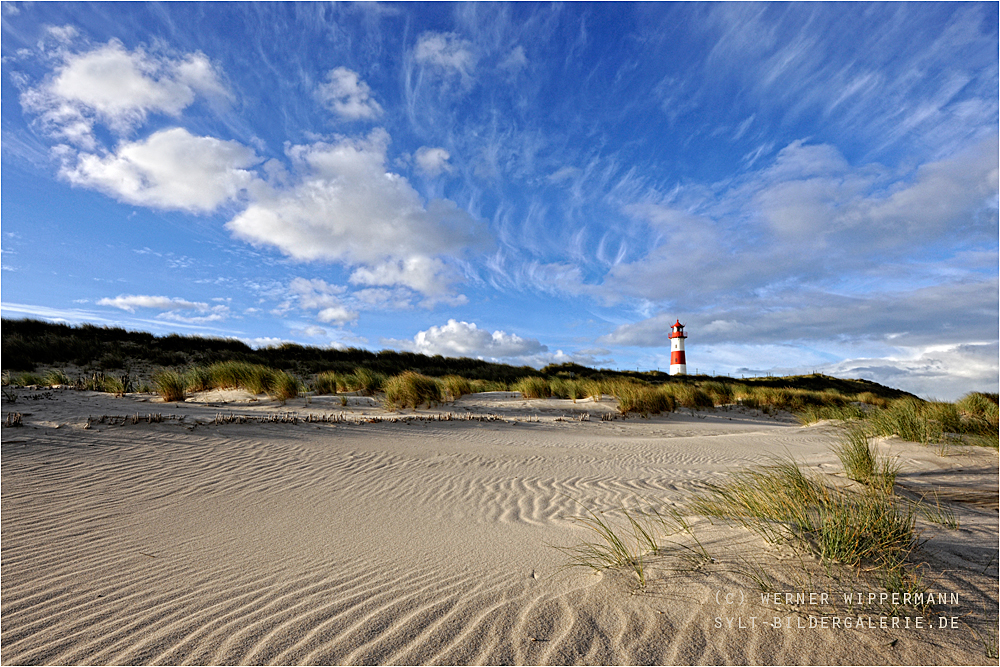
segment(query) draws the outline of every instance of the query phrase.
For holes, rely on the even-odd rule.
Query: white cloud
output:
[[[165,310],[208,310],[208,304],[203,302],[193,302],[178,298],[173,298],[162,296],[136,295],[121,295],[114,298],[103,298],[97,301],[97,305],[115,307],[132,313],[138,308],[147,308]]]
[[[612,303],[629,297],[672,301],[690,311],[739,294],[742,299],[763,290],[842,283],[846,276],[883,274],[888,281],[898,262],[911,264],[923,254],[946,255],[971,244],[994,244],[997,219],[997,140],[995,136],[950,158],[926,164],[909,173],[899,174],[874,163],[853,168],[834,147],[793,142],[779,153],[772,166],[750,175],[718,192],[694,188],[680,189],[657,200],[647,198],[622,204],[623,212],[650,226],[650,250],[642,257],[617,263],[607,274],[603,285],[593,291]]]
[[[572,166],[563,166],[555,172],[547,176],[547,181],[554,183],[558,183],[563,181],[575,179],[582,173],[580,169]]]
[[[286,188],[271,188],[258,192],[256,200],[226,225],[237,237],[256,244],[274,246],[295,259],[307,261],[323,260],[339,262],[356,267],[351,279],[354,283],[375,286],[403,285],[431,297],[448,297],[459,274],[445,259],[460,255],[471,248],[483,248],[490,242],[486,226],[448,200],[435,199],[425,203],[405,178],[385,170],[388,133],[378,128],[364,140],[345,139],[335,144],[321,142],[287,149],[299,181]]]
[[[516,72],[526,67],[528,63],[523,46],[519,45],[514,48],[500,64],[499,67],[512,72]]]
[[[414,293],[407,288],[397,287],[392,289],[382,288],[367,288],[354,291],[351,295],[352,300],[364,309],[383,310],[404,310],[412,308]]]
[[[605,344],[651,347],[669,346],[670,326],[679,316],[693,340],[703,344],[731,343],[752,344],[774,344],[784,342],[806,342],[813,344],[840,340],[846,342],[875,341],[895,346],[925,346],[947,341],[956,342],[956,336],[961,336],[963,342],[993,340],[997,334],[996,300],[999,287],[995,279],[965,280],[903,291],[848,295],[826,293],[816,290],[787,289],[732,305],[719,306],[687,315],[678,311],[662,313],[638,322],[622,325],[598,341]]]
[[[491,333],[478,327],[473,323],[449,319],[447,323],[441,327],[433,326],[425,331],[418,332],[412,341],[388,340],[382,342],[418,353],[456,357],[484,357],[496,359],[514,359],[546,352],[548,348],[535,339],[525,338],[499,330]]]
[[[188,324],[203,324],[225,320],[229,317],[230,311],[228,307],[223,305],[219,305],[206,309],[202,315],[189,316],[175,310],[167,311],[156,316],[157,319]]]
[[[322,322],[331,323],[338,325],[343,325],[356,320],[359,313],[349,310],[343,306],[332,306],[322,309],[317,315],[317,319]]]
[[[414,50],[414,58],[418,63],[430,67],[446,79],[458,77],[465,88],[471,86],[478,59],[470,42],[461,38],[454,33],[442,33],[426,32],[421,34]]]
[[[77,154],[67,153],[60,174],[75,185],[96,189],[129,203],[159,208],[184,210],[194,212],[210,212],[225,202],[237,198],[258,179],[249,168],[261,161],[252,150],[235,141],[224,141],[210,137],[196,137],[180,127],[154,133],[145,140],[120,144],[115,153],[103,156],[87,153]]]
[[[182,299],[162,296],[142,295],[120,295],[114,298],[103,298],[97,301],[97,305],[113,307],[133,313],[138,309],[152,309],[166,311],[156,315],[156,319],[185,324],[202,324],[221,321],[226,319],[231,315],[228,307],[224,305],[211,306],[204,302],[193,302]],[[192,311],[196,311],[196,315],[188,315]]]
[[[255,349],[270,348],[276,348],[288,343],[292,343],[293,341],[275,337],[256,337],[252,338],[240,338],[240,340]]]
[[[191,105],[199,94],[218,99],[228,95],[214,67],[203,53],[193,53],[177,58],[153,55],[140,48],[130,52],[117,39],[85,53],[66,53],[61,64],[54,73],[38,86],[24,92],[22,102],[26,109],[38,114],[44,129],[88,149],[94,148],[93,125],[98,121],[119,134],[127,133],[142,123],[150,113],[160,113],[177,117],[182,110]]]
[[[905,354],[880,358],[866,358],[848,359],[820,368],[822,372],[842,377],[863,378],[908,391],[924,398],[953,401],[972,391],[998,392],[997,378],[1000,373],[997,343],[993,342],[986,344],[970,344],[935,346],[907,349]]]
[[[45,31],[47,34],[53,37],[58,41],[68,43],[72,41],[78,34],[78,30],[73,25],[65,25],[63,26],[46,26]]]
[[[289,283],[288,293],[298,300],[299,306],[304,309],[311,309],[324,308],[339,305],[340,301],[339,297],[347,291],[343,286],[330,284],[321,279],[313,279],[295,278]]]
[[[358,316],[357,312],[350,309],[342,302],[342,296],[347,291],[345,287],[328,283],[321,279],[313,279],[295,278],[289,284],[287,291],[288,300],[279,308],[279,312],[283,312],[290,307],[293,300],[301,310],[317,310],[316,318],[320,321],[341,326],[356,320]]]
[[[321,327],[313,325],[311,325],[301,329],[293,329],[290,331],[294,334],[300,334],[312,338],[325,338],[327,335],[327,331]]]
[[[383,114],[383,109],[371,96],[371,89],[365,82],[360,80],[357,73],[345,67],[338,67],[329,71],[327,75],[327,82],[320,85],[317,90],[317,97],[329,108],[341,117],[349,120],[366,119],[373,119]]]
[[[425,174],[432,177],[437,176],[444,172],[450,172],[453,167],[449,164],[450,154],[445,148],[435,147],[427,147],[425,146],[418,149],[414,155],[418,168]]]

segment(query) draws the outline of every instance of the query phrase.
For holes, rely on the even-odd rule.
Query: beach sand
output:
[[[889,438],[879,446],[901,461],[900,485],[913,494],[934,490],[961,522],[956,530],[917,518],[923,544],[914,554],[928,591],[945,596],[926,613],[905,609],[894,619],[867,596],[884,590],[847,568],[830,568],[785,546],[773,547],[748,530],[689,515],[693,534],[713,560],[698,560],[696,541],[686,532],[664,538],[665,551],[645,559],[647,586],[630,571],[566,568],[568,557],[556,548],[578,545],[594,536],[571,518],[592,510],[616,522],[615,510],[659,505],[684,509],[693,494],[737,469],[789,455],[812,472],[835,475],[841,467],[831,449],[839,436],[833,423],[801,427],[791,418],[730,409],[601,421],[616,412],[614,401],[525,400],[506,392],[478,394],[432,409],[387,414],[369,397],[310,397],[279,404],[241,392],[213,392],[168,405],[149,395],[112,396],[66,389],[18,390],[16,403],[4,401],[3,414],[21,413],[24,426],[2,430],[2,578],[0,650],[3,664],[277,663],[418,664],[995,664],[984,645],[996,647],[998,514],[997,452],[956,446],[946,451]],[[805,596],[765,600],[762,588]],[[409,421],[365,421],[396,416]]]

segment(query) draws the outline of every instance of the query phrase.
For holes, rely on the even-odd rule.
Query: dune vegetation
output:
[[[188,393],[234,387],[286,401],[306,391],[319,395],[349,393],[385,398],[387,407],[402,409],[420,397],[420,404],[457,400],[463,395],[485,391],[518,392],[523,399],[614,400],[620,414],[647,417],[680,409],[703,410],[721,406],[759,410],[767,414],[791,412],[804,424],[836,419],[857,426],[867,437],[892,436],[927,444],[970,444],[998,447],[997,394],[973,393],[954,403],[922,400],[908,393],[865,380],[851,380],[819,375],[735,379],[700,375],[673,376],[657,371],[640,372],[590,368],[574,364],[552,365],[539,369],[487,362],[479,359],[434,357],[395,351],[340,350],[288,344],[254,350],[239,340],[172,335],[160,337],[113,327],[69,326],[36,320],[2,320],[3,385],[8,386],[64,386],[118,394],[155,390],[167,400],[182,400]],[[415,377],[428,378],[417,392]],[[71,379],[70,366],[80,369]]]

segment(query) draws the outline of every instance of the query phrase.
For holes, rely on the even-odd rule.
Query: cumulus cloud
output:
[[[491,332],[478,328],[476,324],[451,319],[441,327],[433,326],[425,331],[418,332],[412,341],[402,340],[385,340],[385,344],[423,354],[456,357],[483,357],[497,359],[521,358],[545,352],[549,349],[535,339],[525,338],[499,330]]]
[[[226,201],[236,199],[259,178],[249,169],[261,161],[252,150],[237,142],[195,136],[180,127],[155,132],[145,140],[121,144],[114,153],[102,156],[89,153],[66,153],[60,174],[75,185],[96,189],[129,203],[159,208],[183,210],[193,212],[211,212]]]
[[[434,148],[425,146],[418,149],[415,154],[415,160],[420,171],[429,176],[433,177],[445,172],[449,172],[453,169],[449,163],[450,153],[443,148],[438,147]]]
[[[287,147],[288,168],[276,160],[265,161],[244,143],[196,135],[181,127],[163,129],[137,141],[121,137],[113,149],[100,146],[93,126],[100,122],[121,136],[137,128],[155,113],[178,117],[200,95],[212,98],[227,95],[213,64],[200,52],[170,58],[141,48],[130,51],[115,39],[104,45],[81,53],[63,53],[54,72],[22,96],[22,102],[51,133],[67,141],[52,149],[61,162],[60,176],[74,185],[94,189],[130,204],[208,214],[229,203],[243,207],[226,225],[235,237],[257,245],[275,248],[296,260],[337,262],[351,268],[351,283],[366,287],[402,287],[422,296],[424,305],[466,302],[452,287],[464,277],[460,262],[467,251],[489,247],[491,240],[486,225],[448,199],[423,200],[407,179],[386,169],[389,134],[378,128],[365,137]],[[340,66],[330,71],[316,95],[343,118],[372,118],[383,111],[357,73]],[[470,76],[475,63],[467,43],[451,34],[422,35],[416,48],[419,62],[464,78]],[[432,176],[450,170],[448,151],[427,146],[417,154],[417,167]],[[342,324],[357,315],[351,308],[330,305],[319,309],[321,321]]]
[[[201,94],[216,99],[229,96],[215,68],[204,54],[194,53],[175,58],[147,53],[142,47],[129,52],[119,40],[111,40],[106,44],[84,53],[65,53],[60,66],[38,86],[28,89],[22,96],[22,105],[38,115],[44,129],[77,145],[90,149],[96,145],[93,135],[93,124],[100,122],[119,134],[125,134],[143,123],[149,114],[158,113],[176,117]]]
[[[465,88],[471,86],[478,59],[471,42],[463,39],[454,33],[425,32],[421,34],[414,50],[414,58],[416,62],[428,67],[446,80],[458,79]]]
[[[490,241],[485,225],[448,200],[434,199],[425,203],[405,178],[386,170],[386,150],[389,138],[385,130],[377,129],[365,139],[295,146],[287,149],[299,181],[289,187],[261,190],[256,200],[226,225],[234,235],[251,243],[275,247],[293,258],[306,261],[325,260],[356,266],[350,281],[369,286],[405,286],[431,297],[451,295],[451,285],[460,277],[444,258],[459,256],[470,248],[484,248]]]
[[[322,103],[341,117],[348,120],[367,119],[372,119],[381,115],[383,110],[379,103],[371,97],[371,89],[365,82],[360,80],[357,73],[345,67],[338,67],[329,71],[327,75],[327,81],[319,86],[317,90],[317,96]]]

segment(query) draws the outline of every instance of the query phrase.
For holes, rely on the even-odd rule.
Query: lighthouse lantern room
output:
[[[672,327],[672,332],[669,337],[671,344],[671,357],[669,375],[686,375],[686,362],[684,344],[684,340],[688,336],[683,332],[684,325],[681,324],[678,319]]]

